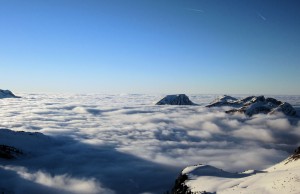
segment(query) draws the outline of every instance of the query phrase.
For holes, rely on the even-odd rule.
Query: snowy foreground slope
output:
[[[285,160],[273,166],[262,171],[257,171],[251,170],[240,173],[232,173],[207,165],[202,165],[190,166],[184,169],[178,179],[175,187],[173,191],[174,194],[180,193],[183,194],[209,194],[213,193],[222,194],[263,194],[300,194],[300,146],[294,154]]]

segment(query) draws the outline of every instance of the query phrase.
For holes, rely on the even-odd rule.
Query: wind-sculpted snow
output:
[[[280,161],[288,156],[300,142],[300,122],[295,118],[288,118],[283,115],[258,115],[250,116],[225,114],[223,108],[215,108],[211,109],[203,107],[214,99],[216,95],[189,95],[190,100],[202,106],[155,106],[155,102],[164,97],[159,95],[66,95],[22,94],[22,99],[2,99],[0,115],[1,120],[0,128],[16,131],[39,132],[32,135],[25,133],[13,133],[6,130],[0,130],[0,144],[12,146],[23,151],[22,157],[14,160],[0,160],[0,179],[10,179],[9,184],[0,182],[0,191],[12,191],[18,194],[27,189],[28,193],[72,193],[81,193],[81,188],[88,188],[85,193],[162,193],[171,188],[178,174],[184,167],[200,163],[214,166],[232,172],[242,171],[248,169],[262,169]],[[299,112],[300,96],[278,96],[277,99],[291,103]],[[78,192],[71,189],[72,185],[79,185]],[[65,183],[69,187],[62,187]]]

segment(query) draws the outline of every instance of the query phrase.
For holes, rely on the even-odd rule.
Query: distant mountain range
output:
[[[287,102],[282,102],[274,98],[266,98],[263,96],[250,96],[242,99],[238,99],[232,96],[224,95],[216,99],[208,105],[206,107],[210,108],[215,107],[224,107],[222,106],[232,107],[232,109],[226,111],[226,113],[242,113],[248,116],[252,116],[256,114],[271,114],[282,113],[288,116],[296,116],[297,114],[296,110]],[[158,105],[198,105],[191,101],[187,95],[183,94],[177,95],[168,95],[155,104]]]
[[[230,96],[224,95],[214,100],[213,102],[206,106],[207,107],[211,108],[212,107],[216,107],[227,106],[232,107],[234,108],[225,112],[228,113],[243,113],[248,116],[252,116],[256,114],[269,114],[282,113],[288,116],[296,116],[297,112],[296,111],[290,104],[286,102],[282,102],[274,98],[266,98],[263,96],[250,96],[242,99],[238,99]]]

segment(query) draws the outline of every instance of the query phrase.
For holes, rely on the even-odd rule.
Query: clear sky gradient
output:
[[[163,0],[26,0],[0,0],[0,52],[1,88],[21,92],[131,93],[196,93],[282,94],[300,94],[300,1],[296,0]]]

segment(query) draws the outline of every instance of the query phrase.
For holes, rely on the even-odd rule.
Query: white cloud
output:
[[[222,132],[219,127],[215,124],[210,122],[204,122],[202,126],[203,130],[208,131],[212,133],[217,133],[215,134],[221,133],[222,133]]]
[[[108,189],[102,188],[100,184],[98,183],[93,179],[79,179],[73,178],[70,176],[66,174],[60,175],[55,175],[53,176],[47,173],[41,171],[33,172],[28,172],[27,168],[22,167],[8,166],[0,166],[0,168],[11,171],[15,171],[21,178],[52,188],[56,189],[61,190],[62,193],[66,192],[70,192],[76,194],[80,194],[84,193],[89,194],[113,194],[114,192]]]
[[[229,115],[217,108],[210,109],[196,106],[154,106],[153,102],[161,97],[154,95],[38,95],[17,99],[9,99],[1,100],[0,128],[8,128],[15,131],[43,132],[45,136],[24,134],[20,136],[0,129],[0,142],[20,148],[28,154],[15,164],[23,169],[13,168],[18,173],[22,173],[26,180],[46,186],[61,189],[62,184],[77,185],[93,188],[91,191],[103,188],[120,193],[126,188],[128,193],[140,193],[144,192],[163,193],[173,184],[174,179],[184,166],[202,163],[211,164],[226,170],[239,171],[249,169],[261,169],[283,159],[299,144],[300,122],[293,125],[282,115],[259,115],[249,118],[242,115]],[[204,104],[213,100],[213,95],[202,96],[196,94],[190,98],[196,103]],[[14,176],[4,171],[0,178],[11,178]],[[299,102],[300,97],[292,99],[296,102]],[[71,193],[77,192],[70,189]],[[66,179],[70,182],[62,182]]]
[[[265,129],[258,129],[247,126],[248,127],[244,127],[241,129],[239,129],[233,132],[233,136],[240,138],[242,138],[252,140],[257,140],[265,142],[274,142],[275,140],[272,135],[272,134],[269,130]]]
[[[290,130],[292,128],[289,122],[286,118],[281,118],[277,119],[267,120],[266,122],[269,128],[270,127],[271,129],[286,130]]]

